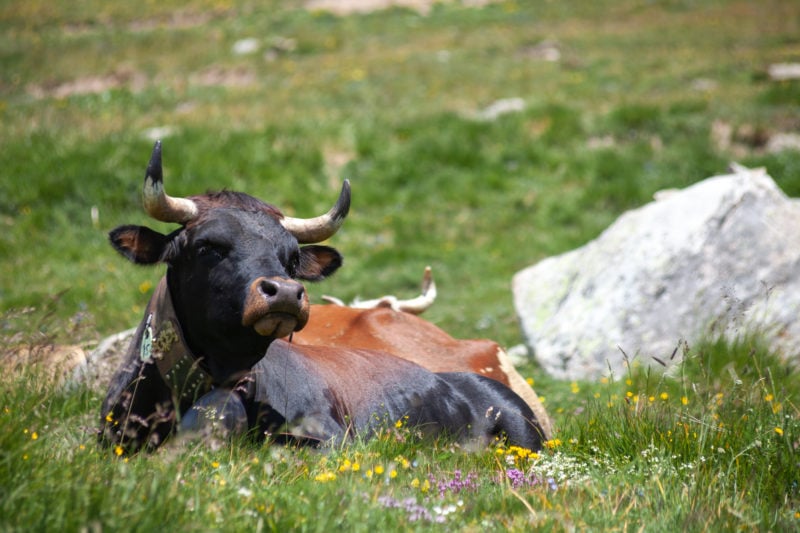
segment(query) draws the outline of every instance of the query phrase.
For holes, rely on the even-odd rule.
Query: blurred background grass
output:
[[[309,289],[317,302],[324,292],[344,298],[416,294],[424,265],[432,264],[441,295],[426,317],[459,337],[491,337],[507,345],[521,342],[508,285],[514,272],[542,258],[574,248],[594,237],[624,210],[646,203],[659,188],[681,187],[724,170],[730,160],[765,166],[789,195],[800,194],[800,159],[797,151],[769,152],[764,147],[772,134],[800,132],[800,82],[771,82],[765,73],[771,63],[800,60],[800,5],[790,1],[499,1],[476,9],[457,1],[434,5],[427,15],[401,8],[344,17],[305,9],[301,1],[194,1],[186,2],[3,2],[0,16],[0,311],[41,304],[48,297],[66,290],[55,313],[62,319],[92,315],[99,336],[134,326],[163,268],[136,268],[117,256],[107,244],[106,231],[123,222],[169,228],[147,220],[140,207],[140,186],[154,137],[164,138],[165,181],[172,194],[187,195],[222,188],[246,191],[301,217],[315,215],[333,203],[342,178],[353,181],[353,209],[346,225],[330,242],[345,254],[346,265],[334,278]],[[505,98],[523,109],[490,119],[481,113]],[[251,52],[235,52],[250,38]],[[89,215],[94,206],[100,213],[96,224]]]

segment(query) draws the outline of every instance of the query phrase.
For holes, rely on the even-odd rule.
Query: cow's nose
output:
[[[304,298],[305,294],[304,286],[296,281],[276,278],[270,279],[262,278],[255,283],[257,290],[269,301],[274,301],[278,302],[286,300],[288,304],[294,300],[301,303]]]
[[[246,327],[254,327],[259,334],[277,337],[287,336],[293,331],[301,330],[307,324],[309,313],[309,302],[303,285],[295,280],[279,277],[266,278],[261,276],[251,283],[244,305],[242,317],[242,325]]]

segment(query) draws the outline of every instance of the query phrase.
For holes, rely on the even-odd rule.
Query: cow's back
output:
[[[416,316],[386,308],[378,308],[365,310],[331,305],[316,305],[312,307],[310,320],[305,329],[294,335],[293,342],[308,345],[333,346],[386,351],[404,359],[414,362],[433,372],[468,371],[486,375],[509,386],[508,378],[498,366],[496,356],[500,348],[495,342],[488,340],[457,340],[436,326]]]

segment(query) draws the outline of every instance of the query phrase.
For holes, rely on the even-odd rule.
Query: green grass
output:
[[[498,445],[483,451],[464,451],[446,440],[420,441],[409,428],[391,424],[373,440],[348,444],[327,452],[254,444],[243,437],[213,450],[206,445],[171,443],[155,454],[126,457],[96,446],[92,430],[101,393],[80,388],[66,391],[30,368],[3,379],[0,443],[0,526],[5,530],[79,530],[83,528],[148,531],[167,525],[182,530],[326,530],[338,526],[348,530],[509,529],[621,529],[645,527],[648,531],[761,530],[795,530],[800,520],[800,412],[797,404],[800,388],[797,371],[771,354],[756,337],[744,337],[737,342],[711,341],[678,351],[683,361],[667,376],[632,360],[626,375],[566,384],[543,381],[536,383],[560,424],[557,435],[539,455]]]
[[[725,151],[711,139],[714,122],[768,134],[800,130],[798,83],[771,83],[764,74],[771,63],[800,60],[800,5],[787,1],[532,2],[504,1],[476,10],[454,3],[437,5],[426,18],[404,9],[341,18],[303,11],[300,1],[205,1],[148,3],[8,1],[0,5],[0,311],[1,356],[19,342],[84,344],[136,324],[161,269],[135,268],[111,251],[105,234],[119,223],[150,224],[140,206],[140,186],[152,143],[147,131],[164,126],[165,180],[171,194],[186,195],[221,188],[247,191],[299,216],[318,214],[334,201],[342,177],[353,184],[353,208],[345,226],[330,242],[345,255],[345,266],[334,278],[309,288],[316,301],[325,292],[347,299],[385,294],[414,295],[424,266],[432,264],[441,296],[425,317],[459,337],[490,337],[507,346],[522,342],[508,287],[512,273],[542,258],[572,249],[596,236],[625,210],[646,203],[659,188],[682,187],[724,170],[730,160],[766,168],[788,195],[800,196],[800,161],[795,150],[769,155],[753,140]],[[181,529],[428,528],[385,498],[412,499],[429,514],[437,506],[456,505],[441,529],[689,529],[798,529],[798,376],[749,338],[738,344],[694,344],[680,374],[667,378],[637,369],[606,384],[557,382],[525,366],[556,420],[560,446],[516,467],[535,468],[537,484],[511,488],[505,454],[455,452],[449,444],[398,442],[392,430],[385,441],[355,444],[327,455],[236,442],[219,450],[176,449],[124,461],[93,445],[102,391],[60,390],[33,371],[5,374],[0,390],[0,530],[142,529],[172,524]],[[456,470],[475,474],[475,490],[424,493],[413,481],[452,479]],[[522,97],[526,110],[486,122],[474,115],[500,98]],[[555,41],[562,59],[552,63],[534,58],[536,46],[544,40]],[[263,45],[256,55],[234,56],[232,44],[245,37],[257,37]],[[375,466],[403,465],[398,456],[411,461],[392,478],[374,474]],[[341,462],[359,457],[362,469],[338,472]],[[90,83],[105,85],[100,91],[67,92]]]

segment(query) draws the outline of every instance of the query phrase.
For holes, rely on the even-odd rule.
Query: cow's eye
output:
[[[221,244],[209,242],[201,242],[197,244],[196,251],[199,258],[208,260],[217,261],[222,260],[228,254],[228,248]]]
[[[287,273],[291,276],[289,277],[294,277],[299,267],[300,262],[300,258],[299,253],[295,252],[291,256],[286,266],[287,268]]]

